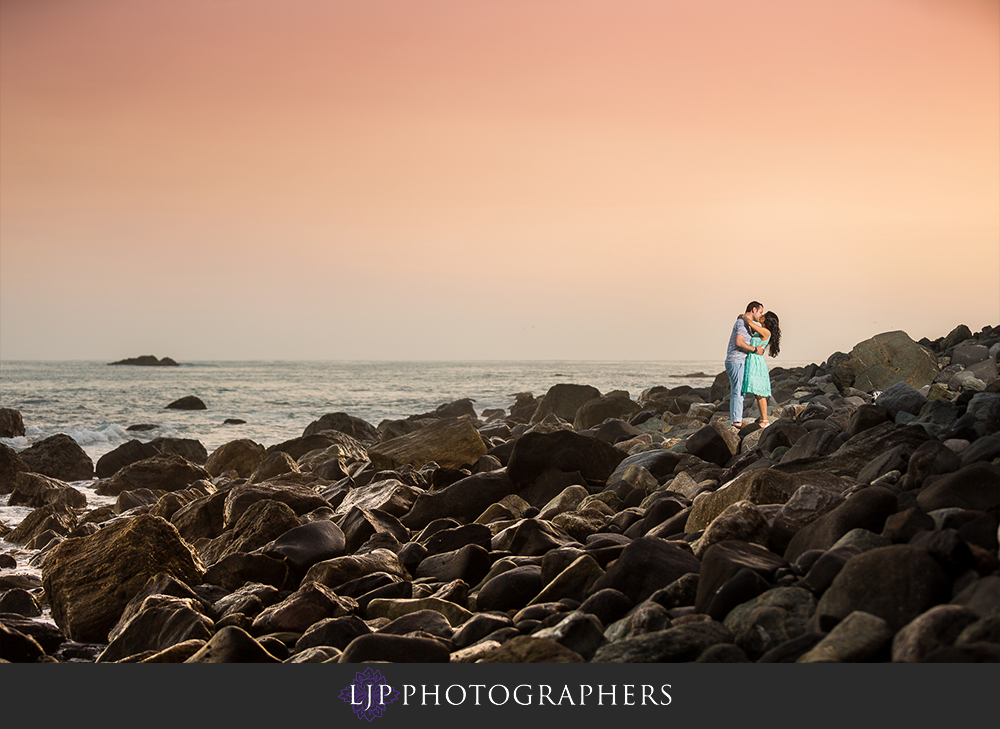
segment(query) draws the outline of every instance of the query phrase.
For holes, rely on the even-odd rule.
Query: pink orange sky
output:
[[[721,363],[732,320],[754,298],[782,317],[782,361],[819,361],[879,332],[902,329],[915,339],[944,337],[955,325],[1000,325],[1000,7],[994,0],[509,0],[487,3],[464,0],[177,0],[156,4],[123,0],[0,0],[0,359],[85,359],[107,361],[148,353],[184,361],[256,359],[494,359],[717,360]]]

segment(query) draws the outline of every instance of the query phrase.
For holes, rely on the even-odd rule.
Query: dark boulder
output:
[[[363,443],[370,445],[375,444],[381,439],[376,427],[360,418],[341,412],[326,414],[309,424],[303,431],[303,437],[329,430],[337,431],[346,434]]]
[[[18,473],[31,470],[16,451],[5,444],[0,443],[0,495],[8,494],[13,490]]]
[[[123,492],[144,489],[155,491],[175,491],[187,489],[194,483],[201,480],[210,480],[210,475],[206,469],[176,454],[154,456],[128,465],[115,473],[108,479],[99,481],[93,488],[98,495],[117,496]]]
[[[776,570],[788,566],[788,561],[761,546],[743,541],[727,540],[712,545],[705,552],[700,563],[698,588],[695,603],[696,612],[707,614],[721,589],[733,578],[744,570],[748,570],[747,578],[757,577],[769,584]],[[763,589],[747,596],[747,600],[764,591]],[[716,612],[721,612],[717,606]]]
[[[888,488],[877,486],[869,486],[850,495],[839,505],[802,528],[790,540],[784,554],[785,560],[794,561],[804,552],[815,549],[825,550],[830,548],[843,536],[854,529],[864,529],[877,534],[881,533],[888,517],[897,511],[897,500],[896,493]]]
[[[159,517],[141,515],[114,522],[90,535],[62,541],[45,554],[41,567],[43,585],[55,622],[74,640],[104,642],[127,604],[154,575],[166,573],[187,584],[200,584],[205,571],[192,547],[183,540],[172,525]]]
[[[863,431],[852,437],[831,454],[815,458],[800,459],[790,463],[779,463],[771,468],[786,473],[796,473],[806,470],[825,471],[834,475],[857,478],[859,473],[873,460],[887,451],[898,446],[904,446],[911,451],[930,438],[926,430],[918,425],[902,425],[888,422]]]
[[[271,653],[244,629],[236,626],[223,626],[194,654],[183,662],[190,663],[281,663],[280,659]]]
[[[530,419],[530,423],[538,423],[552,413],[570,424],[574,421],[577,410],[586,402],[601,397],[601,393],[597,388],[587,385],[581,385],[569,383],[559,383],[551,387],[539,401]]]
[[[174,401],[165,406],[165,409],[194,410],[206,410],[207,408],[206,404],[199,398],[193,395],[189,395]]]
[[[340,663],[388,662],[395,663],[447,663],[451,660],[449,647],[443,642],[433,638],[372,633],[356,637],[346,646],[339,660]]]
[[[483,612],[494,611],[504,613],[518,610],[526,606],[544,587],[540,565],[525,565],[510,569],[489,579],[476,594],[476,606],[478,611]]]
[[[547,469],[556,469],[565,472],[579,472],[584,479],[603,486],[628,454],[610,444],[568,430],[560,430],[548,433],[531,432],[522,436],[516,441],[507,464],[507,473],[518,489],[530,486]]]
[[[224,444],[211,453],[204,464],[205,469],[213,478],[219,476],[228,471],[235,471],[239,478],[248,478],[261,464],[267,456],[267,451],[264,446],[250,439],[238,439]]]
[[[669,663],[694,662],[707,650],[713,646],[721,644],[731,644],[735,641],[732,632],[719,622],[708,620],[699,622],[692,622],[607,643],[597,650],[592,660],[593,663]]]
[[[321,619],[307,628],[296,642],[294,648],[294,652],[298,653],[309,648],[321,646],[328,646],[343,651],[352,640],[362,635],[368,635],[374,631],[360,618],[356,615],[346,615],[338,617]]]
[[[685,445],[686,452],[708,462],[721,466],[725,466],[733,456],[728,444],[721,434],[712,425],[706,425],[687,438]]]
[[[576,431],[586,430],[599,425],[610,419],[626,419],[640,410],[640,406],[636,403],[625,392],[614,392],[607,395],[589,400],[579,406],[571,422]]]
[[[0,438],[13,438],[20,437],[25,435],[25,431],[22,414],[18,410],[10,408],[0,408]]]
[[[978,461],[951,473],[940,476],[927,484],[917,495],[917,506],[926,512],[948,508],[957,508],[981,511],[995,510],[1000,508],[1000,464]]]
[[[607,566],[605,574],[596,581],[591,590],[591,595],[605,589],[615,589],[625,594],[636,604],[646,599],[662,587],[673,582],[686,574],[700,572],[701,562],[689,551],[655,537],[639,537],[626,546],[618,558]]]
[[[94,479],[94,465],[92,460],[73,438],[68,435],[60,433],[49,437],[32,445],[18,454],[30,471],[68,482]]]
[[[261,554],[286,562],[293,573],[303,575],[313,565],[321,561],[343,555],[346,551],[346,541],[344,533],[336,523],[326,520],[318,520],[291,528],[269,543],[259,549]]]
[[[149,443],[145,443],[133,438],[100,457],[97,462],[95,469],[96,476],[100,479],[105,479],[110,477],[126,466],[159,455],[159,450]]]
[[[815,614],[810,623],[810,630],[817,629],[827,631],[854,611],[862,611],[882,618],[896,631],[932,607],[948,601],[951,595],[951,582],[945,570],[927,549],[911,545],[893,545],[874,549],[855,556],[847,562],[821,597]]]
[[[493,472],[474,474],[461,479],[440,490],[428,491],[417,496],[410,511],[399,520],[406,528],[417,530],[422,529],[437,518],[452,517],[463,523],[472,522],[490,506],[517,491],[507,469]]]
[[[915,389],[931,383],[939,370],[936,358],[902,331],[893,331],[877,335],[856,345],[847,358],[832,371],[833,381],[841,391],[851,387],[866,392],[886,389],[898,382],[905,382]]]

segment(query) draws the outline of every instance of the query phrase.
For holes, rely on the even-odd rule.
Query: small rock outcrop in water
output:
[[[26,662],[78,659],[86,640],[88,660],[103,662],[762,662],[1000,662],[1000,326],[974,333],[961,326],[943,338],[914,342],[898,331],[876,337],[819,365],[785,369],[772,362],[771,426],[732,430],[728,424],[728,384],[723,376],[708,388],[651,386],[633,401],[627,392],[597,393],[586,385],[557,385],[540,398],[517,392],[508,411],[475,417],[465,400],[374,428],[341,412],[304,422],[304,436],[267,448],[246,437],[222,445],[199,467],[175,450],[122,465],[101,487],[119,494],[115,509],[85,511],[58,477],[34,476],[8,454],[5,470],[21,498],[39,504],[6,538],[41,549],[42,584],[0,599],[16,613],[0,613],[0,660]],[[48,604],[57,627],[39,618],[28,590],[39,605]],[[746,422],[758,416],[748,402]]]
[[[199,398],[193,395],[189,395],[174,401],[165,406],[166,409],[195,410],[203,410],[207,409],[206,404]]]
[[[164,357],[160,359],[152,355],[143,355],[138,357],[128,358],[113,362],[107,364],[112,365],[154,366],[179,366],[178,362],[169,357]]]

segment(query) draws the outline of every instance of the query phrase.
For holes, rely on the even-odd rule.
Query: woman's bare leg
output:
[[[768,421],[767,410],[767,398],[765,397],[758,396],[757,401],[761,415],[761,419],[764,421]]]

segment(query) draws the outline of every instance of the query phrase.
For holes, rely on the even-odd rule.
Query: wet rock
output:
[[[182,540],[176,529],[162,518],[142,515],[117,521],[88,536],[63,541],[51,549],[44,558],[41,568],[43,585],[55,621],[71,639],[81,641],[104,642],[126,605],[151,577],[162,572],[169,574],[187,584],[200,584],[204,573],[204,568],[191,546]]]
[[[300,525],[299,519],[291,508],[282,502],[269,499],[263,499],[250,505],[233,527],[209,542],[199,545],[199,554],[205,565],[213,565],[226,557],[239,552],[248,553],[263,547],[292,529]]]
[[[7,541],[16,544],[26,544],[33,543],[39,536],[49,531],[61,535],[67,535],[76,528],[78,521],[75,510],[66,502],[59,502],[39,507],[30,512],[17,526],[3,537]]]
[[[331,430],[344,433],[365,444],[370,445],[376,444],[380,438],[376,427],[360,418],[341,412],[326,414],[309,424],[303,432],[304,436]]]
[[[4,622],[0,622],[0,662],[19,663],[36,663],[45,655],[45,651],[34,638],[8,626]]]
[[[114,628],[112,640],[98,658],[98,663],[114,662],[149,651],[155,653],[189,640],[206,642],[213,636],[214,622],[202,612],[198,604],[190,599],[155,595],[147,598],[137,613],[123,625],[119,624]]]
[[[309,627],[323,619],[336,618],[356,614],[359,604],[352,598],[338,595],[331,589],[322,584],[310,581],[304,584],[296,591],[280,602],[266,608],[253,619],[251,634],[258,635],[286,631],[303,634]]]
[[[77,489],[62,481],[36,473],[28,472],[19,472],[16,477],[15,485],[8,498],[7,506],[25,506],[33,508],[38,508],[50,504],[64,504],[72,508],[78,509],[85,508],[87,501],[86,496]]]
[[[99,458],[96,464],[95,471],[97,478],[104,479],[111,477],[121,469],[133,463],[153,457],[160,453],[154,445],[134,439],[126,442]]]
[[[388,549],[379,548],[366,553],[347,555],[320,562],[310,567],[303,579],[303,583],[310,581],[316,581],[336,590],[342,585],[362,577],[382,572],[409,581],[411,576],[400,563],[397,555]]]
[[[219,629],[205,645],[189,658],[183,663],[280,663],[281,661],[266,649],[246,631],[236,626],[226,626]]]
[[[28,618],[37,617],[42,615],[42,608],[35,596],[30,592],[22,588],[12,588],[0,593],[0,613],[8,613],[20,615]]]
[[[0,408],[0,438],[17,438],[25,435],[25,430],[22,415],[20,411],[12,408]]]
[[[375,468],[392,469],[407,465],[419,468],[432,461],[443,467],[461,468],[474,464],[487,453],[488,449],[470,417],[465,416],[457,418],[446,418],[411,433],[387,440],[369,448],[368,455]]]
[[[197,481],[210,479],[210,475],[206,469],[176,454],[154,456],[128,465],[118,471],[108,479],[98,481],[93,488],[98,495],[117,496],[123,492],[144,489],[164,491],[176,491],[188,488]]]
[[[229,442],[219,447],[210,454],[205,462],[204,467],[211,477],[216,478],[228,471],[235,471],[239,478],[249,478],[254,471],[264,460],[266,456],[266,450],[264,446],[250,439],[238,439]]]
[[[203,410],[207,409],[206,404],[198,397],[194,395],[188,395],[172,402],[165,406],[165,409],[194,410]]]
[[[92,460],[70,435],[60,433],[44,439],[19,452],[19,457],[30,471],[66,482],[94,479],[94,465]]]
[[[207,451],[202,443],[196,439],[189,438],[159,437],[149,442],[162,455],[178,455],[195,464],[202,465],[206,462],[208,455]]]
[[[17,452],[5,444],[0,443],[0,495],[9,494],[13,489],[16,482],[17,474],[21,472],[29,471],[30,469]]]

